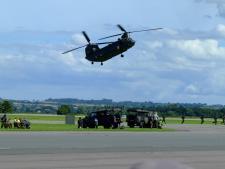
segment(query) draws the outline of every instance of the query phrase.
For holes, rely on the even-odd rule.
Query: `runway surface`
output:
[[[86,168],[95,169],[99,168],[116,169],[126,169],[130,168],[132,164],[146,160],[160,160],[167,159],[177,161],[186,164],[191,167],[197,169],[222,169],[225,165],[225,126],[213,126],[207,125],[203,126],[197,125],[170,125],[170,127],[178,129],[178,132],[153,132],[137,133],[121,132],[111,133],[103,132],[99,133],[95,132],[88,133],[60,132],[0,132],[0,168],[9,169],[51,169],[55,168],[64,169],[72,168],[81,169]]]

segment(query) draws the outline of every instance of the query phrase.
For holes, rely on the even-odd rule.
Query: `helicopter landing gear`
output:
[[[91,63],[92,64],[94,64],[93,60]]]
[[[103,66],[103,62],[101,62],[101,66]]]
[[[122,53],[121,55],[122,59],[124,56]]]

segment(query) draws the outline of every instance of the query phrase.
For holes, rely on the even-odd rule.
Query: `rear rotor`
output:
[[[106,39],[118,36],[121,36],[122,34],[122,37],[128,37],[128,34],[136,33],[141,32],[151,31],[160,30],[164,28],[158,28],[148,29],[133,31],[126,31],[119,23],[117,26],[123,33],[116,34],[105,37],[98,39],[101,40]]]

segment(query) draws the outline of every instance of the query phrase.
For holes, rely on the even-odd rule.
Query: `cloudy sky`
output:
[[[127,100],[139,101],[205,103],[212,104],[225,104],[225,0],[219,0],[141,0],[131,0],[76,0],[38,0],[34,1],[26,0],[2,0],[0,8],[0,97],[11,99],[28,99],[67,98],[94,99],[109,98],[116,101]],[[92,42],[96,42],[99,37],[121,32],[115,27],[119,22],[128,30],[134,30],[158,27],[164,27],[161,31],[133,34],[132,36],[136,41],[136,45],[126,53],[124,58],[116,57],[106,62],[101,67],[99,63],[93,65],[84,58],[85,54],[82,49],[66,55],[60,54],[65,50],[85,44],[85,40],[80,33],[83,29],[88,32]]]

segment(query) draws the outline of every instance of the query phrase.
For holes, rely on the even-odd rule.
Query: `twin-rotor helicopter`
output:
[[[118,55],[121,55],[121,57],[124,57],[123,53],[134,46],[135,45],[135,41],[130,37],[130,34],[140,32],[153,31],[163,29],[161,28],[157,28],[149,29],[134,31],[126,31],[122,26],[118,24],[117,27],[123,32],[113,35],[109,36],[99,39],[100,40],[106,39],[118,36],[122,36],[116,40],[118,41],[109,42],[91,43],[90,39],[85,31],[82,32],[83,36],[84,36],[88,43],[88,44],[69,50],[62,53],[63,54],[65,54],[81,48],[85,47],[86,59],[90,61],[91,61],[92,64],[94,64],[94,62],[101,62],[101,66],[102,65],[104,64],[102,63]],[[101,48],[100,49],[99,45],[103,45],[105,44],[107,45]]]

